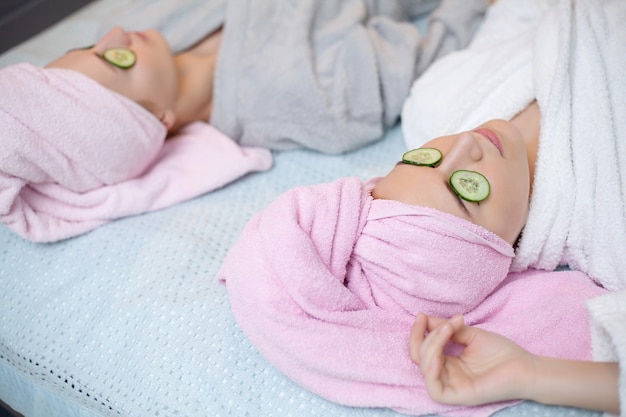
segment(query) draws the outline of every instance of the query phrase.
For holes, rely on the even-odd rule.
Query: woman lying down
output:
[[[606,292],[582,273],[573,271],[549,272],[532,270],[508,274],[514,253],[513,245],[527,215],[530,179],[523,139],[518,128],[509,122],[491,121],[475,130],[435,139],[425,146],[443,155],[435,168],[400,162],[386,177],[362,183],[358,178],[344,178],[328,184],[297,188],[286,193],[250,221],[228,256],[218,276],[226,285],[235,317],[254,345],[279,369],[304,387],[326,398],[349,406],[388,407],[411,414],[487,415],[509,404],[501,403],[474,410],[435,403],[429,397],[419,370],[409,359],[409,333],[417,312],[442,318],[464,313],[466,323],[508,336],[527,349],[542,355],[574,359],[591,359],[589,320],[583,301]],[[485,175],[467,191],[461,185],[455,192],[448,180],[459,172]],[[478,202],[471,202],[472,188],[489,187],[489,196]],[[460,181],[475,181],[468,177]]]
[[[154,31],[131,35],[116,27],[91,47],[71,51],[42,67],[21,63],[0,69],[0,117],[2,153],[0,157],[0,223],[24,238],[38,242],[53,242],[82,234],[116,219],[164,208],[219,188],[249,173],[268,170],[273,162],[268,149],[242,146],[207,123],[196,119],[172,132],[176,119],[172,111],[175,92],[176,76],[171,69],[172,58],[169,47],[161,35]]]
[[[288,191],[250,221],[217,274],[228,290],[234,316],[250,340],[272,364],[302,386],[330,400],[353,406],[389,407],[404,413],[485,416],[516,402],[509,400],[479,406],[451,405],[432,401],[418,366],[410,360],[408,335],[417,314],[449,318],[462,313],[466,324],[504,335],[535,355],[581,360],[592,360],[591,325],[610,337],[619,326],[619,311],[603,316],[597,297],[623,296],[626,283],[618,254],[626,232],[623,222],[626,153],[623,128],[626,124],[625,87],[618,58],[626,46],[626,37],[620,21],[626,9],[624,2],[532,2],[526,3],[499,1],[473,48],[463,52],[462,66],[455,54],[441,60],[415,84],[403,114],[406,141],[418,149],[405,154],[387,176],[364,182],[354,177]],[[466,99],[496,103],[479,110],[448,91],[439,104],[430,102],[438,74],[448,71],[452,80],[462,71],[493,70],[505,87],[492,92],[487,83],[477,83]],[[489,31],[500,24],[512,30],[499,40],[501,49],[520,55],[521,65],[494,67],[486,52],[499,47]],[[618,361],[624,349],[594,336],[594,359]],[[456,132],[445,127],[448,118],[433,119],[425,110],[431,104],[443,114],[448,101],[463,126]],[[595,187],[598,205],[580,195]],[[438,128],[444,133],[424,143],[424,136]],[[451,343],[444,352],[455,355],[463,349]],[[592,120],[595,134],[590,138],[585,119]],[[518,27],[505,20],[519,12]],[[529,12],[538,18],[535,25],[527,25]],[[573,269],[553,271],[560,264],[568,264]],[[482,122],[467,126],[482,111]],[[553,221],[549,229],[538,226],[541,221]],[[556,221],[564,214],[576,222]],[[600,51],[605,60],[589,59]],[[555,49],[564,55],[554,59]],[[533,44],[534,35],[543,41]],[[510,48],[517,41],[522,48]]]

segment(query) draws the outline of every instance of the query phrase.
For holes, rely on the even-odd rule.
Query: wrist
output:
[[[617,363],[568,360],[535,356],[534,382],[529,383],[526,399],[549,405],[563,405],[607,412],[615,414],[619,413],[619,402],[618,389],[619,369]]]
[[[518,395],[511,399],[517,399],[530,400],[538,402],[542,392],[541,383],[544,379],[544,377],[541,372],[544,366],[543,362],[546,358],[529,353],[523,360],[522,371],[520,374],[519,389]]]
[[[554,390],[555,379],[559,373],[555,371],[556,365],[553,361],[554,358],[533,355],[532,364],[529,370],[529,375],[525,386],[526,390],[525,395],[522,399],[530,400],[544,404],[549,404],[553,393],[550,391]]]

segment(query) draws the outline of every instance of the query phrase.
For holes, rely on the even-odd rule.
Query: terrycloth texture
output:
[[[621,364],[620,369],[619,395],[621,407],[621,417],[626,417],[626,365],[626,325],[626,291],[612,293],[587,301],[587,305],[590,312],[593,355],[594,360],[601,361],[617,361]]]
[[[410,327],[418,311],[449,317],[456,313],[465,313],[467,322],[507,335],[526,348],[540,354],[583,359],[590,358],[589,330],[583,300],[604,292],[581,273],[553,273],[553,279],[546,279],[546,273],[534,271],[507,276],[513,248],[496,235],[476,225],[439,211],[386,200],[373,200],[370,194],[372,181],[363,187],[358,178],[350,177],[319,185],[297,188],[285,193],[250,221],[228,255],[217,277],[226,284],[235,317],[254,345],[279,369],[304,387],[330,400],[353,406],[388,407],[410,414],[441,413],[447,415],[484,416],[513,403],[503,403],[471,408],[440,405],[429,400],[419,369],[410,361],[408,351]]]
[[[284,191],[303,184],[322,183],[353,174],[364,179],[386,174],[405,149],[400,126],[393,126],[380,141],[340,157],[304,150],[274,153],[274,167],[261,175],[249,175],[223,188],[157,212],[121,219],[77,238],[50,245],[33,244],[0,225],[0,398],[26,417],[133,417],[158,416],[403,417],[392,409],[347,407],[327,400],[297,385],[271,365],[252,345],[233,318],[226,289],[214,279],[226,255],[247,221]],[[75,45],[85,45],[94,38],[98,24],[106,17],[121,10],[130,0],[97,0],[35,38],[0,56],[0,67],[26,61],[42,65]],[[497,417],[602,417],[598,412],[524,402],[498,412]]]
[[[104,23],[101,33],[118,23],[127,29],[157,28],[162,31],[176,52],[192,45],[225,23],[223,37],[215,77],[214,105],[210,123],[243,145],[282,149],[305,147],[328,153],[345,152],[379,139],[386,128],[396,123],[403,103],[415,78],[436,59],[452,51],[466,46],[482,21],[488,2],[484,0],[423,0],[417,1],[395,0],[302,0],[298,1],[218,0],[161,1],[139,0],[123,14]],[[429,13],[431,20],[426,35],[419,33],[415,19]]]
[[[273,169],[261,175],[250,175],[226,187],[158,212],[125,218],[77,238],[50,245],[33,244],[0,226],[0,318],[0,398],[27,417],[144,417],[148,414],[166,416],[379,417],[403,417],[392,409],[347,407],[327,400],[297,385],[271,365],[254,347],[234,320],[226,289],[214,279],[225,257],[248,220],[284,191],[303,184],[320,183],[349,175],[369,178],[387,173],[405,148],[399,126],[391,129],[381,141],[340,157],[304,150],[276,153]],[[523,402],[498,412],[497,417],[601,417],[590,411]],[[96,23],[101,8],[89,8]],[[521,312],[510,326],[525,322]],[[569,286],[560,281],[568,296]],[[554,300],[539,299],[549,305]],[[554,342],[569,344],[569,339]]]
[[[489,31],[510,21],[504,13],[489,16],[475,43],[466,52],[444,58],[423,79],[416,82],[404,109],[403,124],[408,147],[414,147],[430,136],[467,129],[491,118],[510,118],[536,97],[542,113],[541,135],[530,212],[512,267],[516,272],[530,267],[551,270],[561,264],[583,271],[610,290],[626,289],[626,259],[623,255],[623,241],[626,232],[626,80],[622,75],[626,64],[626,2],[618,0],[561,0],[540,19],[524,20],[524,28],[499,43],[488,38],[498,32]],[[460,75],[467,89],[451,90],[459,86],[447,82],[449,78]],[[440,93],[441,104],[435,106],[429,98],[434,90]],[[499,11],[514,10],[513,6],[504,0]],[[430,117],[440,110],[440,117]],[[463,59],[463,66],[458,65],[458,59]],[[512,66],[499,64],[510,61]],[[503,19],[491,21],[491,17]]]
[[[165,142],[166,129],[154,116],[137,104],[105,88],[82,74],[62,69],[44,69],[23,63],[0,70],[0,123],[2,127],[0,165],[0,221],[14,231],[29,240],[46,242],[60,240],[86,232],[114,219],[163,208],[220,187],[251,171],[267,170],[271,165],[271,154],[266,149],[244,149],[204,122],[190,125],[176,137]]]
[[[542,131],[531,208],[514,264],[518,270],[531,266],[550,270],[561,262],[587,273],[609,290],[626,289],[626,259],[623,248],[626,231],[626,80],[623,74],[626,64],[626,2],[618,0],[604,1],[577,1],[575,8],[562,1],[539,26],[534,50],[535,90],[542,113]]]
[[[534,100],[532,65],[532,46],[538,22],[554,1],[548,0],[498,0],[489,10],[481,27],[468,47],[450,54],[437,61],[415,81],[402,109],[402,128],[408,149],[417,148],[432,138],[471,129],[491,119],[510,119]]]

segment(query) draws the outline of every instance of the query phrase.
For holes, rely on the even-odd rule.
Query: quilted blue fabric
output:
[[[275,165],[269,172],[251,175],[220,190],[158,212],[123,219],[76,238],[53,244],[33,244],[16,236],[3,226],[0,230],[0,398],[27,417],[71,416],[368,416],[400,416],[391,410],[350,408],[331,403],[299,387],[275,369],[254,349],[232,318],[225,289],[214,277],[228,250],[249,218],[282,192],[297,185],[324,182],[346,175],[356,175],[364,179],[385,174],[405,151],[399,126],[377,143],[345,155],[331,156],[304,150],[275,153]],[[589,416],[597,414],[561,407],[547,407],[529,402],[499,412],[498,416]]]

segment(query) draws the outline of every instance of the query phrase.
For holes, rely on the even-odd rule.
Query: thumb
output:
[[[454,330],[451,340],[456,343],[465,346],[469,345],[476,336],[482,331],[477,328],[465,325],[464,322],[463,316],[457,315],[450,319],[449,322],[452,326]]]

